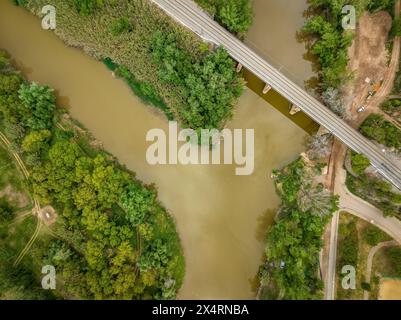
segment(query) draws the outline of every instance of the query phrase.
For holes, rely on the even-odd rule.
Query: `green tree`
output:
[[[104,0],[72,0],[73,2],[73,4],[78,12],[83,15],[89,15],[93,13],[96,9],[104,5]]]
[[[355,173],[359,175],[363,173],[370,165],[370,160],[365,156],[361,154],[352,153],[351,158],[352,169]]]
[[[34,130],[50,129],[52,125],[53,114],[55,107],[55,101],[54,90],[49,88],[48,86],[41,86],[34,82],[30,84],[22,83],[19,91],[18,91],[20,100],[23,102],[24,108],[22,115],[24,125]]]
[[[114,20],[110,28],[110,32],[115,36],[117,36],[125,32],[128,32],[132,30],[132,27],[128,19],[124,17],[123,18],[119,18]]]
[[[217,10],[217,21],[221,22],[223,26],[228,27],[226,28],[232,32],[237,33],[243,36],[252,24],[253,20],[253,13],[251,4],[249,0],[224,0],[219,2]]]
[[[25,136],[25,137],[22,142],[22,147],[25,152],[35,153],[36,152],[40,152],[48,148],[49,146],[49,140],[51,136],[51,132],[48,130],[42,130],[38,131],[34,131]]]
[[[121,195],[120,201],[122,208],[126,211],[127,215],[126,217],[134,227],[144,223],[147,214],[148,214],[155,208],[156,193],[145,188],[138,183],[130,183],[128,187],[124,191]]]

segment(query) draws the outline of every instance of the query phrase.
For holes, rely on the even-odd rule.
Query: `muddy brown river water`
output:
[[[104,146],[129,168],[137,173],[138,177],[147,183],[155,183],[158,187],[160,199],[174,217],[183,245],[186,262],[186,277],[178,298],[189,299],[253,299],[255,295],[255,277],[263,256],[265,230],[272,221],[275,210],[279,204],[270,175],[273,168],[280,167],[293,160],[303,149],[303,143],[306,133],[301,127],[309,130],[314,124],[300,113],[295,123],[288,118],[288,102],[272,92],[269,97],[261,97],[248,89],[240,100],[233,120],[228,124],[229,128],[255,128],[255,172],[249,176],[234,176],[234,166],[228,165],[191,166],[175,165],[149,166],[145,157],[148,144],[145,140],[146,133],[152,128],[160,128],[167,131],[168,124],[165,118],[137,99],[122,81],[114,79],[104,65],[87,56],[79,50],[66,47],[52,32],[42,30],[39,20],[22,9],[12,5],[10,0],[0,0],[0,48],[6,49],[13,57],[17,65],[30,80],[49,85],[57,90],[59,103],[68,107],[73,117],[85,125]],[[248,40],[277,59],[301,79],[306,80],[311,74],[309,63],[303,60],[304,47],[296,42],[295,33],[302,23],[302,11],[306,6],[304,0],[254,0],[256,11],[255,24],[250,32]],[[264,86],[255,79],[250,81],[250,89]]]

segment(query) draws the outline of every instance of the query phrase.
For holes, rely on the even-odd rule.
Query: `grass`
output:
[[[380,242],[392,240],[389,236],[376,227],[363,220],[353,216],[351,214],[343,212],[340,216],[337,261],[337,282],[336,286],[337,292],[336,299],[343,300],[358,300],[363,299],[364,290],[362,288],[364,282],[367,265],[367,259],[371,249]],[[342,288],[341,283],[342,277],[341,270],[343,266],[348,264],[353,265],[356,270],[356,290],[350,289],[346,290]],[[380,251],[375,258],[379,264],[385,264],[385,260],[380,256]],[[372,290],[375,290],[375,284],[374,269],[373,267],[371,286]],[[372,234],[375,234],[374,241],[372,241]]]
[[[40,286],[40,268],[39,264],[34,262],[33,255],[33,251],[37,251],[40,246],[35,242],[30,251],[16,268],[13,264],[15,260],[28,242],[34,231],[36,226],[37,220],[33,215],[28,215],[22,219],[15,220],[20,213],[31,210],[32,204],[22,205],[17,201],[23,193],[28,199],[25,182],[21,174],[16,167],[14,160],[5,148],[0,147],[0,191],[4,190],[5,187],[10,188],[6,195],[1,200],[2,207],[10,211],[10,215],[6,216],[3,208],[0,219],[0,300],[11,299],[50,299],[54,298],[51,292],[42,290]],[[39,234],[37,241],[48,241]]]
[[[401,247],[387,247],[389,248],[384,248],[377,253],[374,258],[372,270],[372,277],[370,299],[374,300],[378,299],[380,279],[383,278],[401,278]],[[394,257],[397,256],[397,258]]]
[[[6,149],[0,144],[0,190],[2,190],[8,185],[12,186],[14,191],[20,191],[20,192],[24,190],[24,183],[19,172],[16,168],[10,155]]]
[[[394,216],[400,218],[401,216],[401,194],[393,192],[392,186],[387,182],[379,178],[369,176],[365,174],[362,174],[358,177],[354,177],[348,173],[346,180],[346,185],[349,191],[380,209],[385,216]]]
[[[29,240],[35,229],[36,223],[36,218],[31,215],[16,223],[10,223],[10,221],[0,221],[0,228],[2,231],[0,234],[0,291],[0,299],[54,299],[52,292],[43,290],[40,285],[40,279],[41,261],[33,258],[34,254],[43,246],[37,242],[47,242],[49,239],[45,237],[43,239],[41,233],[28,254],[24,258],[16,268],[13,264],[16,258]]]

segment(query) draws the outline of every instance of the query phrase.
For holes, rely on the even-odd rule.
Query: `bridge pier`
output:
[[[243,66],[241,63],[238,63],[236,68],[236,72],[238,73],[242,70]]]
[[[301,108],[294,104],[291,105],[290,113],[289,111],[290,115],[294,115],[302,110],[301,109]]]
[[[364,154],[370,159],[373,166],[377,168],[381,175],[383,176],[401,190],[401,171],[397,162],[382,153],[378,147],[367,139],[363,139],[360,133],[332,112],[325,106],[311,95],[285,76],[279,72],[275,74],[275,71],[280,71],[261,57],[244,43],[236,41],[235,36],[227,33],[224,28],[207,23],[208,18],[198,6],[191,5],[192,1],[184,0],[151,0],[156,4],[164,11],[174,19],[189,29],[196,33],[200,34],[202,38],[213,43],[217,46],[223,46],[234,60],[245,64],[250,72],[258,76],[265,83],[271,83],[274,88],[280,89],[280,93],[289,101],[300,106],[303,112],[320,124],[326,127],[329,131],[350,148]],[[300,109],[295,105],[291,105],[291,114],[297,113]]]
[[[266,84],[263,90],[263,93],[264,95],[268,93],[272,88],[269,84]]]

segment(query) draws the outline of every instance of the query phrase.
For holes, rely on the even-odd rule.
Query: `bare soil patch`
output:
[[[392,279],[382,278],[380,282],[379,300],[401,300],[401,279]]]
[[[21,208],[25,207],[30,204],[30,199],[26,193],[20,192],[15,190],[12,186],[13,185],[7,185],[4,189],[0,190],[0,197],[6,197],[6,199],[10,202],[14,204],[19,208]]]
[[[56,222],[57,218],[57,214],[53,207],[48,205],[42,208],[41,209],[38,215],[38,218],[42,220],[45,224],[49,226]]]
[[[392,26],[392,18],[389,13],[382,11],[374,14],[365,13],[360,19],[358,24],[354,41],[348,52],[349,58],[349,63],[348,68],[354,74],[354,79],[344,88],[343,93],[344,99],[346,106],[346,110],[352,113],[359,107],[358,103],[368,96],[369,91],[378,89],[386,74],[389,60],[389,53],[386,46],[388,39],[388,35]],[[365,81],[369,79],[369,84]]]

